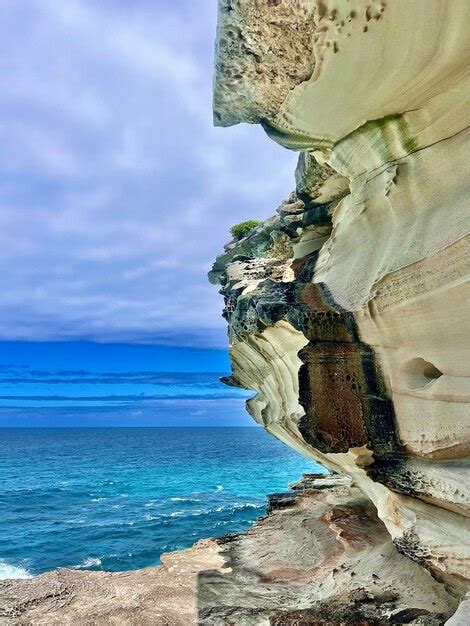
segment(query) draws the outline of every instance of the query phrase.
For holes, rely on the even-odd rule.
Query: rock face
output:
[[[209,275],[224,295],[233,370],[227,382],[257,391],[247,407],[254,419],[282,441],[342,475],[311,476],[292,486],[293,492],[270,498],[269,514],[244,534],[199,543],[190,550],[163,556],[163,566],[135,572],[112,573],[60,570],[29,580],[3,582],[0,587],[0,624],[175,624],[352,625],[468,623],[470,570],[469,402],[470,398],[468,207],[470,203],[470,1],[458,0],[219,0],[214,113],[216,124],[261,123],[272,140],[300,152],[295,190],[273,216],[242,240],[228,244]]]
[[[470,96],[470,3],[466,0],[220,0],[214,103],[215,119],[221,126],[240,122],[261,123],[270,137],[285,147],[300,151],[295,190],[272,217],[242,240],[228,244],[209,276],[221,285],[229,331],[233,369],[229,383],[258,391],[247,407],[253,418],[278,438],[331,469],[346,474],[373,504],[399,551],[425,568],[457,596],[462,596],[470,585],[470,318],[469,314]]]
[[[336,626],[342,624],[369,626],[392,624],[425,624],[432,626],[442,624],[456,611],[457,601],[419,565],[399,554],[370,500],[343,478],[336,476],[308,476],[295,486],[295,493],[271,496],[269,515],[257,522],[248,532],[215,540],[203,540],[188,550],[164,555],[162,567],[129,572],[114,573],[59,570],[29,580],[5,581],[0,584],[0,621],[2,625],[31,624],[58,625],[73,624],[102,625],[115,624],[188,626],[192,624],[285,626],[291,624]]]

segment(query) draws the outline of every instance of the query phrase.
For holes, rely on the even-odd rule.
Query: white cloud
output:
[[[49,339],[66,338],[218,345],[225,343],[225,324],[220,318],[221,301],[216,289],[207,284],[205,273],[228,237],[228,226],[243,219],[267,217],[292,186],[295,157],[269,141],[258,127],[211,128],[212,49],[215,32],[215,0],[170,2],[164,0],[96,1],[19,0],[0,4],[0,143],[0,290],[0,339]]]

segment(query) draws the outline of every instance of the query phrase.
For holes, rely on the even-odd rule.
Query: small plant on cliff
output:
[[[230,230],[231,235],[237,240],[239,240],[243,238],[247,235],[254,229],[262,223],[257,220],[248,220],[243,222],[242,222],[231,227]]]

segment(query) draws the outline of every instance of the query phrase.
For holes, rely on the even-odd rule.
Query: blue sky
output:
[[[229,226],[243,219],[268,217],[293,185],[295,156],[269,141],[259,127],[245,125],[227,129],[212,128],[211,87],[217,0],[66,0],[8,0],[0,3],[0,240],[0,341],[91,341],[221,348],[227,343],[218,290],[207,283],[206,272],[227,239]]]

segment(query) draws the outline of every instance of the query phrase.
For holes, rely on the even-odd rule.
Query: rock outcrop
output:
[[[336,476],[308,476],[295,486],[295,492],[270,497],[270,513],[259,521],[247,532],[215,540],[203,540],[188,550],[163,555],[161,567],[121,573],[87,572],[63,569],[28,580],[5,581],[0,584],[0,623],[5,626],[24,624],[44,625],[88,624],[93,626],[115,624],[188,626],[194,624],[220,625],[235,624],[242,626],[259,625],[285,626],[291,624],[377,626],[388,624],[425,624],[432,626],[442,624],[456,611],[457,601],[419,565],[399,554],[370,500],[343,478]]]
[[[226,382],[257,391],[247,406],[254,419],[279,439],[337,473],[324,477],[311,475],[292,486],[292,492],[271,497],[267,514],[246,533],[198,543],[192,549],[163,556],[163,567],[131,572],[113,573],[60,570],[30,580],[6,581],[0,585],[1,624],[267,624],[355,625],[468,623],[470,575],[470,440],[469,278],[470,132],[470,1],[460,0],[219,0],[214,109],[216,124],[258,123],[281,145],[300,152],[295,189],[272,217],[241,240],[231,242],[215,263],[210,278],[222,286],[233,370]]]
[[[427,570],[458,598],[463,596],[470,586],[470,332],[469,300],[470,110],[470,2],[461,0],[220,0],[214,103],[214,122],[225,125],[241,122],[260,123],[273,140],[300,153],[295,190],[272,217],[239,242],[231,242],[216,261],[209,278],[222,286],[233,368],[229,383],[257,391],[247,408],[256,421],[281,440],[333,470],[346,474],[373,504],[398,550]]]

